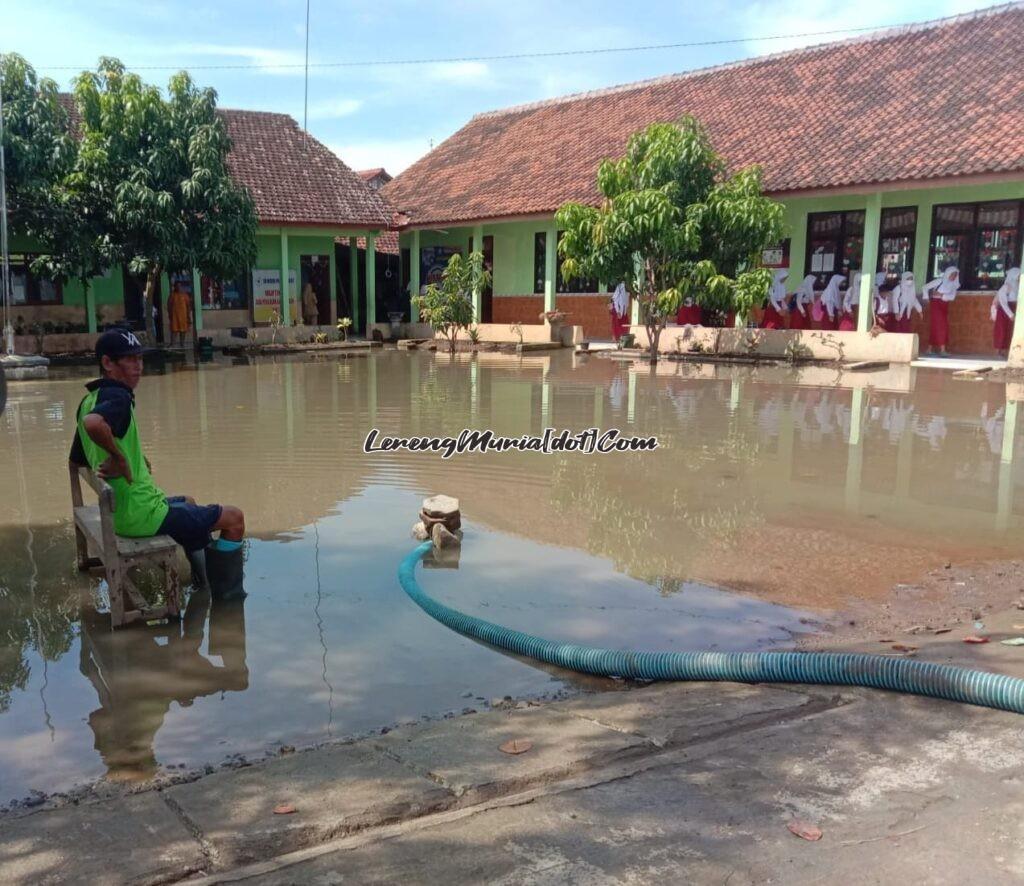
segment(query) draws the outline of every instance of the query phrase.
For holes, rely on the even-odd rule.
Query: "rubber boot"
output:
[[[246,595],[243,586],[243,572],[244,568],[243,547],[229,552],[218,550],[212,545],[205,548],[206,572],[212,596],[216,599],[243,599]]]
[[[206,568],[206,559],[204,550],[200,549],[195,551],[189,551],[186,555],[191,567],[192,573],[192,585],[199,590],[209,590],[209,583]]]

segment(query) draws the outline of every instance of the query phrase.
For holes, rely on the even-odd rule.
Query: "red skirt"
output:
[[[613,309],[610,313],[613,341],[617,343],[622,336],[629,333],[630,325],[628,311],[625,317],[620,317]]]
[[[929,305],[930,323],[930,347],[935,348],[944,348],[948,346],[949,332],[948,314],[950,302],[945,301],[940,297],[931,296]]]
[[[765,308],[761,324],[761,328],[768,329],[785,329],[785,321],[783,315],[772,305],[770,304]]]
[[[855,314],[850,312],[846,312],[842,316],[838,326],[838,331],[855,331],[857,327],[856,318]]]
[[[679,308],[676,319],[677,324],[682,325],[701,325],[702,315],[702,311],[699,305],[694,304],[689,306],[684,305]]]
[[[795,330],[800,330],[808,328],[808,318],[798,310],[792,310],[789,314],[789,328]]]
[[[993,331],[993,346],[996,351],[1008,351],[1011,343],[1014,321],[1008,317],[1001,307],[997,306],[996,318],[994,322]]]

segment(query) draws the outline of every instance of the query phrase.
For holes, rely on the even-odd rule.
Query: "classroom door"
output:
[[[328,255],[301,255],[300,260],[301,281],[299,297],[300,303],[299,310],[302,310],[301,300],[307,284],[311,285],[317,300],[317,325],[331,325],[330,278],[330,260]]]

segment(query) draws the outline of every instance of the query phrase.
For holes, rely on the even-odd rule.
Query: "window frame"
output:
[[[48,280],[33,273],[31,267],[32,262],[43,254],[39,253],[22,252],[24,253],[10,253],[9,258],[9,269],[13,289],[13,278],[17,268],[23,268],[26,280],[26,296],[25,301],[14,301],[14,295],[12,290],[12,308],[17,307],[45,307],[62,306],[64,302],[63,283],[56,280]],[[57,298],[53,300],[42,300],[39,295],[39,285],[42,280],[53,285]]]
[[[200,307],[203,312],[238,311],[246,311],[251,312],[253,307],[252,278],[252,268],[245,272],[241,272],[231,277],[225,278],[212,277],[212,275],[200,274]],[[204,303],[203,297],[204,285],[207,280],[216,283],[220,289],[222,299],[225,279],[240,282],[244,301],[243,305],[226,307],[213,304],[208,305]]]
[[[929,280],[938,275],[934,272],[937,236],[952,236],[963,233],[967,239],[965,251],[967,260],[962,255],[958,265],[962,289],[968,291],[993,292],[999,287],[983,287],[979,285],[977,264],[979,252],[979,239],[980,235],[979,220],[983,207],[999,204],[1016,204],[1017,210],[1016,236],[1017,242],[1008,267],[1020,266],[1024,249],[1024,199],[1003,199],[1002,200],[970,201],[936,204],[932,206],[931,227],[929,231],[929,246],[927,272],[926,276]],[[937,230],[938,211],[948,207],[965,208],[969,206],[972,210],[972,222],[970,228],[963,232],[942,232]]]
[[[883,243],[887,236],[884,223],[885,215],[914,211],[914,225],[909,234],[910,243],[907,255],[907,266],[904,270],[913,271],[916,252],[916,241],[921,212],[919,206],[913,205],[892,207],[884,207],[881,212],[877,254],[876,273],[887,270],[882,266],[884,256]],[[882,287],[891,287],[898,283],[898,274],[896,281],[889,282],[887,271],[887,278]],[[905,234],[897,234],[889,236],[908,236]]]
[[[866,209],[850,209],[846,210],[829,210],[807,214],[804,277],[813,273],[816,278],[816,288],[824,288],[828,279],[822,281],[822,277],[829,277],[834,274],[848,275],[851,271],[862,270],[864,252],[863,243],[866,224]],[[815,218],[832,215],[840,215],[840,223],[838,232],[833,242],[838,244],[838,267],[834,266],[831,271],[814,272],[810,270],[812,254],[811,247],[813,239],[825,239],[823,238],[814,238],[812,230]],[[848,216],[861,215],[861,250],[858,264],[854,265],[852,258],[848,269],[843,267],[846,250],[846,243],[850,236],[848,228]]]

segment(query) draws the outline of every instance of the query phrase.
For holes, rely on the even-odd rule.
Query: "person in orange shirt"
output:
[[[191,330],[191,309],[190,298],[176,282],[169,298],[168,305],[172,347],[174,343],[175,334],[179,336],[180,346],[185,347],[185,334]]]

